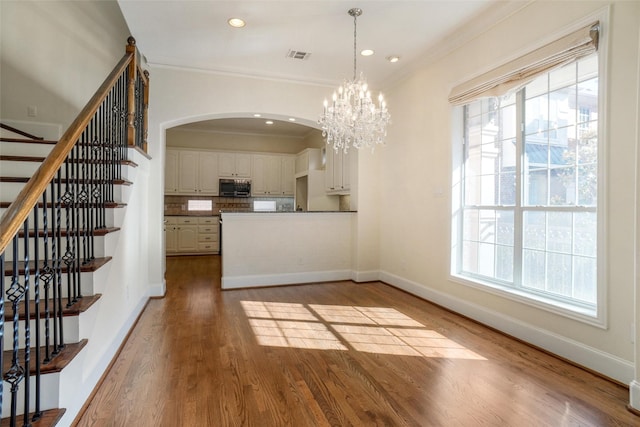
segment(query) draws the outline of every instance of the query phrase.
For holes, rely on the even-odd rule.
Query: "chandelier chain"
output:
[[[354,25],[354,42],[353,47],[354,51],[353,72],[353,79],[355,82],[356,78],[357,74],[356,75],[357,69],[357,18],[358,14],[357,13],[353,13]]]

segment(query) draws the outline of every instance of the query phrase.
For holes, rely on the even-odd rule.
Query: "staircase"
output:
[[[129,295],[123,295],[121,286],[113,284],[111,264],[122,265],[122,227],[124,222],[133,222],[126,216],[139,162],[148,162],[145,140],[146,106],[148,98],[148,75],[141,73],[136,64],[135,42],[131,37],[123,58],[59,141],[45,140],[5,126],[0,139],[0,267],[2,271],[0,293],[0,358],[3,380],[0,391],[2,426],[37,426],[70,425],[114,353],[113,339],[106,343],[95,339],[109,324],[109,315],[104,308],[129,301]],[[122,332],[116,335],[116,347],[124,336]],[[72,413],[65,413],[67,407],[72,407]]]

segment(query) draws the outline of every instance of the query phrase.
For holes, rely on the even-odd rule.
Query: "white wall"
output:
[[[450,214],[451,198],[450,194],[452,127],[452,108],[446,100],[450,89],[458,83],[532,48],[582,18],[607,6],[609,2],[586,2],[534,2],[465,45],[415,74],[388,91],[389,104],[393,106],[394,124],[389,133],[389,142],[380,167],[380,189],[386,204],[403,209],[380,209],[380,269],[387,280],[467,314],[627,383],[633,377],[634,355],[631,327],[634,317],[634,247],[635,207],[636,165],[633,154],[637,150],[638,102],[638,30],[640,23],[640,2],[612,2],[610,21],[603,24],[608,46],[608,73],[606,81],[606,156],[608,207],[602,214],[606,219],[605,249],[608,262],[608,328],[601,329],[454,282],[449,277]],[[399,190],[394,183],[399,181],[407,185]],[[360,209],[368,210],[361,199]]]

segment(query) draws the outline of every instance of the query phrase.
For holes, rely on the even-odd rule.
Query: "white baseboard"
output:
[[[155,284],[151,284],[149,290],[149,296],[152,297],[164,297],[166,293],[166,282],[164,279],[161,283]]]
[[[351,279],[355,282],[362,282],[379,281],[379,270],[374,271],[353,271],[351,275]]]
[[[379,275],[379,280],[456,312],[517,338],[592,370],[625,384],[629,384],[634,378],[634,364],[631,362],[563,336],[554,333],[534,326],[468,301],[457,298],[387,272],[381,271]],[[640,384],[636,384],[638,396],[638,404],[640,408]]]
[[[630,406],[634,409],[640,411],[640,382],[633,380],[631,382],[629,386],[630,392]]]
[[[83,384],[75,384],[79,387],[74,389],[73,393],[66,393],[73,396],[66,404],[66,411],[58,425],[71,425],[75,418],[77,416],[85,402],[91,394],[108,367],[116,355],[118,350],[122,344],[138,318],[145,307],[149,297],[147,295],[140,300],[136,306],[131,312],[109,346],[105,349],[97,363],[88,376],[82,379]],[[85,353],[88,350],[84,349]]]
[[[223,276],[221,283],[222,289],[232,289],[271,286],[309,283],[330,281],[351,280],[352,273],[351,270],[334,270],[330,271],[322,271],[310,272],[290,273],[267,275],[233,276]]]

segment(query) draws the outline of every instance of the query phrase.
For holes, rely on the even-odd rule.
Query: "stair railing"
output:
[[[40,381],[40,366],[49,362],[65,348],[63,311],[82,299],[80,268],[95,259],[94,246],[95,231],[106,227],[108,207],[116,206],[114,184],[122,183],[121,168],[131,146],[146,152],[146,118],[149,90],[149,76],[138,67],[135,39],[129,37],[125,54],[54,147],[5,212],[0,221],[0,358],[3,379],[10,387],[10,415],[0,413],[0,418],[6,415],[11,426],[16,426],[21,412],[23,427],[42,417]],[[12,333],[11,347],[4,356],[4,332]],[[5,396],[4,383],[0,383],[0,406]],[[11,322],[11,331],[5,330],[5,310],[7,322]]]

